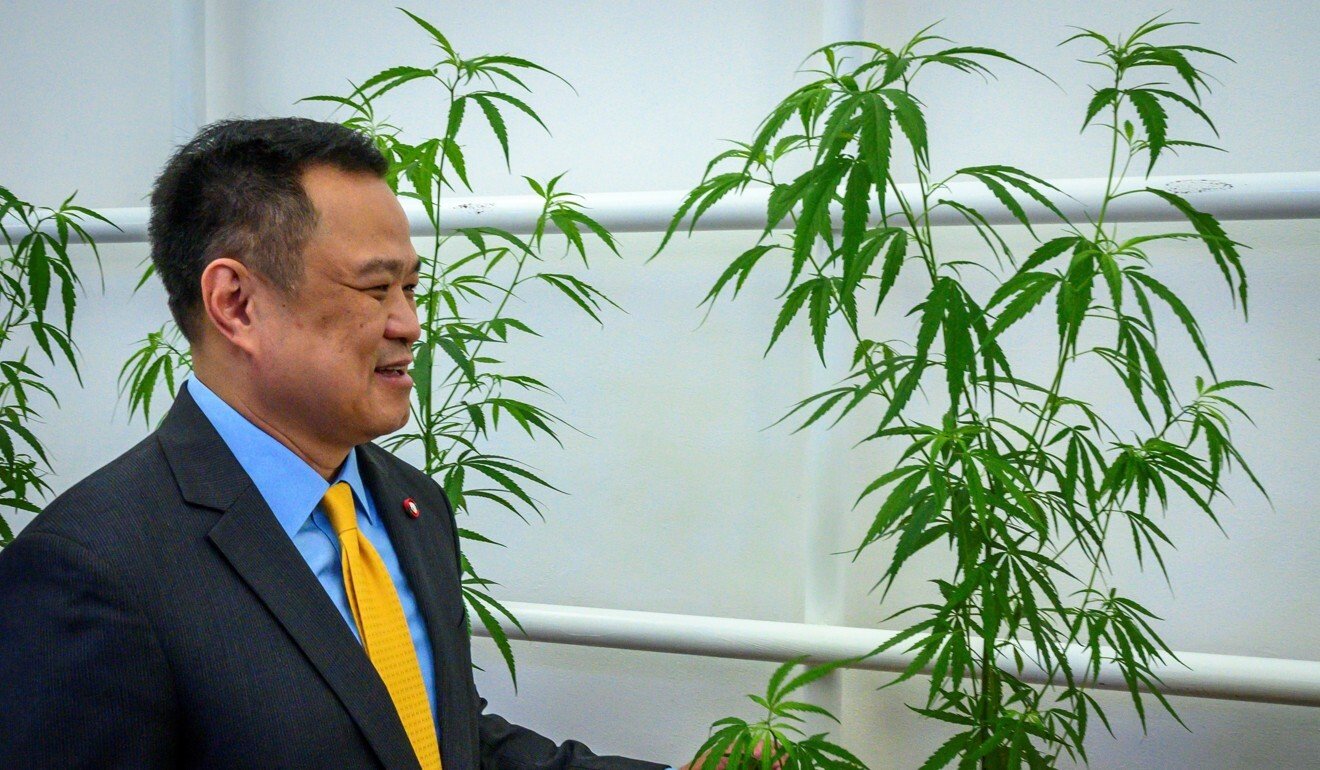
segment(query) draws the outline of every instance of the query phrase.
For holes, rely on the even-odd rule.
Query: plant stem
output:
[[[1106,180],[1106,188],[1095,225],[1094,242],[1099,243],[1105,238],[1103,226],[1108,207],[1121,183],[1123,174],[1119,172],[1116,179],[1119,133],[1118,116],[1121,97],[1116,97],[1112,107],[1111,147]],[[1069,360],[1069,352],[1066,348],[1066,342],[1061,341],[1055,374],[1047,393],[1031,433],[1034,440],[1038,430],[1042,432],[1039,440],[1044,440],[1045,435],[1053,421],[1053,412],[1047,419],[1046,414],[1050,409],[1051,403],[1058,397],[1066,365]],[[1115,69],[1114,89],[1118,90],[1121,83],[1121,69]],[[1038,470],[1037,480],[1043,477],[1045,470],[1043,466]]]
[[[991,722],[992,715],[1002,707],[998,702],[996,681],[995,681],[994,640],[983,625],[982,654],[982,661],[980,683],[980,722],[978,726],[979,738],[983,744],[992,735]],[[989,753],[980,760],[982,770],[988,770],[990,757]]]
[[[921,229],[918,224],[918,219],[905,198],[900,191],[897,183],[891,174],[888,178],[889,183],[895,197],[898,201],[913,233],[914,239],[917,243],[933,285],[938,279],[936,264],[934,257],[932,244],[923,239]]]
[[[1110,155],[1105,194],[1095,226],[1095,238],[1097,242],[1103,237],[1103,225],[1108,206],[1122,178],[1121,174],[1115,180],[1115,172],[1117,168],[1117,151],[1118,141],[1121,130],[1119,126],[1119,106],[1121,102],[1121,95],[1114,99],[1111,112],[1112,120],[1111,143]],[[1119,90],[1122,77],[1122,69],[1116,66],[1115,70],[1114,89]]]
[[[425,344],[430,346],[436,312],[438,294],[436,283],[440,260],[439,254],[442,243],[447,239],[441,235],[440,214],[444,190],[444,174],[448,155],[441,148],[435,176],[435,194],[433,212],[430,218],[434,232],[431,257],[429,261],[426,284],[428,295],[426,304],[427,320],[426,328],[428,337]],[[431,398],[423,399],[425,409],[419,420],[423,435],[433,436],[436,419],[436,413]],[[423,442],[424,456],[424,467],[429,471],[434,467],[442,456],[431,439]],[[446,114],[453,111],[456,98],[456,82],[441,81],[448,93],[448,108]],[[426,358],[427,369],[425,382],[431,383],[435,364],[433,355]],[[445,135],[445,142],[453,141],[457,138]]]

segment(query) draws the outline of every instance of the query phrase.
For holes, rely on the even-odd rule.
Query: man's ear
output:
[[[201,277],[201,297],[205,321],[215,333],[226,339],[234,346],[248,353],[253,353],[257,344],[254,326],[254,304],[257,276],[237,259],[222,257],[214,260],[207,265]]]

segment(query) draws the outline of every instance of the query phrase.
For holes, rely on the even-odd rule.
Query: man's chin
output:
[[[399,431],[409,423],[411,416],[411,402],[410,397],[412,389],[408,388],[405,393],[396,392],[387,394],[375,393],[373,403],[374,409],[372,415],[362,415],[373,418],[367,421],[371,435],[368,441]]]
[[[382,420],[380,427],[383,428],[372,439],[395,433],[407,426],[410,419],[410,412],[406,407],[400,415],[396,415],[388,420]]]

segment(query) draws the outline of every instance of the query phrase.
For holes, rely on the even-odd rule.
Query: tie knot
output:
[[[336,483],[329,488],[322,499],[322,506],[332,527],[335,531],[337,536],[342,536],[344,532],[357,528],[357,520],[352,491],[348,483],[342,481]]]

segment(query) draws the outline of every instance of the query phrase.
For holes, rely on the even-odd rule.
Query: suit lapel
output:
[[[157,433],[183,496],[189,503],[222,512],[208,537],[278,621],[331,688],[387,768],[418,768],[417,761],[386,688],[347,625],[233,454],[184,388]]]

